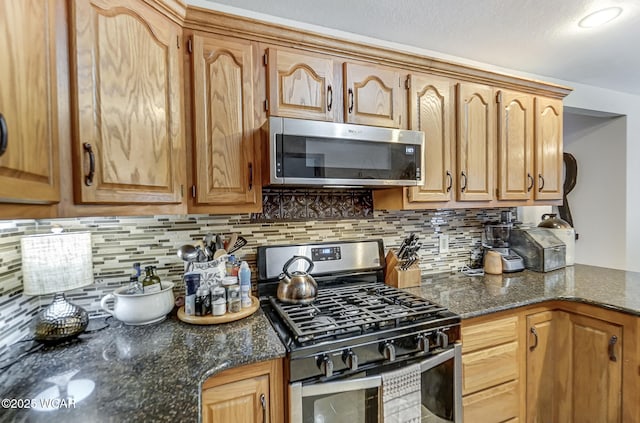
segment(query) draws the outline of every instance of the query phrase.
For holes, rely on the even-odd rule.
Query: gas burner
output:
[[[379,283],[344,285],[320,289],[314,302],[307,305],[293,305],[285,304],[272,297],[269,301],[289,327],[294,338],[299,342],[305,343],[330,338],[341,338],[345,336],[368,333],[380,329],[396,328],[412,325],[418,322],[426,322],[439,319],[442,312],[446,312],[446,309],[407,292]]]
[[[390,317],[396,318],[406,316],[410,313],[406,310],[406,309],[400,306],[390,306],[384,310],[384,314],[385,313]]]
[[[360,311],[358,307],[352,304],[349,304],[344,307],[339,313],[343,316],[347,317],[348,316],[353,316],[357,315],[361,312]]]
[[[331,329],[336,327],[335,321],[331,317],[323,315],[316,315],[309,323],[310,326],[313,326],[317,328],[322,328]]]

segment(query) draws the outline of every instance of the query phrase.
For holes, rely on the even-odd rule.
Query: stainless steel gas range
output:
[[[288,382],[288,414],[290,422],[358,423],[383,421],[383,416],[395,411],[394,421],[447,422],[462,423],[461,390],[460,318],[443,307],[404,291],[383,284],[384,253],[382,240],[258,247],[258,289],[262,307],[287,349],[285,377]],[[276,295],[279,277],[286,262],[293,256],[306,256],[314,263],[312,275],[318,283],[318,295],[310,304],[292,304],[279,301]],[[413,404],[402,398],[392,398],[390,392],[406,392],[405,398],[414,398]],[[306,262],[299,260],[299,271],[304,271]]]

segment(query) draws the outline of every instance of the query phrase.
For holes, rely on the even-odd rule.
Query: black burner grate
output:
[[[356,335],[383,328],[396,327],[439,319],[442,312],[447,312],[445,308],[409,293],[380,283],[371,283],[367,284],[346,285],[319,290],[317,298],[313,303],[305,305],[285,304],[273,298],[269,299],[276,310],[286,323],[295,339],[300,342],[316,341],[329,337],[336,337]]]

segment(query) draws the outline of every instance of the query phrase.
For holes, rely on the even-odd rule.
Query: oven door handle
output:
[[[433,356],[427,359],[420,362],[420,369],[422,373],[447,361],[455,357],[456,353],[455,347],[445,351],[439,352]]]
[[[381,376],[377,375],[375,376],[365,377],[356,379],[331,382],[318,383],[310,385],[301,386],[301,393],[302,397],[325,395],[373,388],[379,388],[382,384],[382,380]],[[292,390],[297,385],[302,385],[298,382],[291,385]]]

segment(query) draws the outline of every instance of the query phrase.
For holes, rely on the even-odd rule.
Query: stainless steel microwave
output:
[[[266,145],[263,150],[266,156],[264,161],[266,178],[264,185],[373,187],[412,186],[420,184],[424,173],[423,166],[424,136],[423,132],[379,127],[276,117],[270,117],[262,130],[267,138]]]

